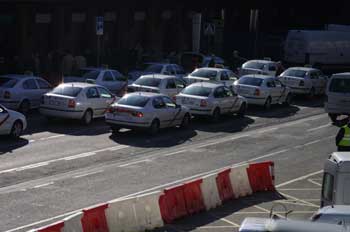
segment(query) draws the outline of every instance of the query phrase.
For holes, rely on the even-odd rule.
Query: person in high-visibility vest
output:
[[[342,127],[341,128],[338,133],[336,137],[336,144],[338,148],[338,151],[350,151],[350,117],[346,120],[348,121],[346,125]]]

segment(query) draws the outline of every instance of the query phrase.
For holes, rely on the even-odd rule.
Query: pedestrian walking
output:
[[[347,121],[345,125],[340,128],[336,137],[336,144],[339,152],[340,151],[350,151],[350,116],[349,116],[346,121]]]

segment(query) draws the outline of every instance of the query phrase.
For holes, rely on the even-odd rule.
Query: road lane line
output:
[[[18,168],[14,169],[14,171],[22,171],[30,169],[33,169],[39,167],[47,166],[49,163],[47,162],[42,162],[40,163],[34,164],[25,166]]]
[[[64,158],[65,161],[69,161],[81,158],[83,158],[96,155],[96,152],[88,152],[80,154],[77,155]]]
[[[320,188],[283,188],[285,189],[280,188],[277,190],[282,191],[319,191],[322,189]]]
[[[319,170],[319,171],[314,172],[300,177],[287,181],[276,186],[276,188],[279,188],[290,184],[298,181],[306,179],[312,176],[316,176],[315,175],[323,173],[323,170]]]
[[[37,185],[32,188],[36,188],[34,189],[44,187],[51,185],[55,184],[53,183],[55,182],[48,182],[50,183],[40,184],[42,185]]]
[[[304,144],[304,146],[307,146],[317,143],[322,141],[319,139],[317,140],[315,140]]]
[[[279,191],[279,195],[280,194],[287,198],[293,199],[299,202],[301,202],[311,207],[319,208],[321,207],[317,205],[307,201],[300,199],[285,193]]]
[[[42,138],[38,139],[41,141],[44,141],[57,138],[64,137],[67,135],[61,134],[60,135],[56,135]]]
[[[254,205],[253,207],[267,213],[271,213],[269,212],[271,211],[264,208],[257,205]],[[284,216],[281,216],[283,215],[276,213],[278,212],[273,212],[274,214],[282,218],[284,218]]]
[[[99,170],[97,171],[85,173],[78,175],[77,175],[72,178],[79,178],[88,176],[104,172],[104,170]]]
[[[274,156],[278,154],[284,153],[290,150],[291,149],[283,149],[285,150],[276,151],[278,152],[269,153],[269,154],[254,158],[248,160],[248,162],[250,162],[254,161],[268,157]]]
[[[313,132],[317,130],[318,130],[328,127],[332,125],[333,124],[329,123],[315,128],[308,129],[307,132]]]
[[[322,187],[322,184],[319,183],[311,179],[308,179],[309,182],[318,186]]]
[[[143,159],[145,160],[141,160],[133,162],[128,163],[121,165],[117,166],[120,167],[126,167],[136,164],[145,162],[149,162],[152,160],[148,159]]]
[[[188,152],[190,150],[188,149],[185,149],[181,150],[169,153],[163,156],[163,157],[167,157],[180,153]]]

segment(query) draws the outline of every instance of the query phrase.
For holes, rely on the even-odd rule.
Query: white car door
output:
[[[225,113],[230,112],[231,106],[232,106],[230,101],[231,100],[226,97],[226,94],[223,86],[216,88],[214,92],[214,104],[220,108],[221,113]]]
[[[165,94],[170,97],[172,98],[176,95],[177,95],[178,92],[177,87],[175,82],[175,78],[168,78],[170,79],[166,79],[165,84]]]
[[[104,115],[109,106],[113,103],[115,99],[113,95],[105,88],[101,87],[97,87],[97,88],[99,92],[99,97],[100,103],[99,108],[103,109],[102,115],[103,113]]]
[[[39,107],[41,99],[41,95],[40,91],[36,82],[33,78],[31,78],[24,81],[22,86],[23,88],[23,93],[18,93],[21,94],[23,96],[22,99],[26,99],[30,101],[30,107],[33,108]]]
[[[275,87],[277,86],[276,85],[273,79],[267,79],[266,82],[267,89],[269,92],[270,97],[271,95],[272,101],[273,104],[278,102],[280,98],[280,96],[281,94],[279,89]]]
[[[224,104],[228,106],[230,112],[236,112],[238,111],[240,107],[238,95],[234,94],[232,90],[230,88],[226,87],[224,87],[225,97],[225,103],[226,101],[228,102]]]
[[[162,97],[161,96],[153,99],[152,104],[155,111],[155,116],[159,119],[161,128],[167,127],[173,118],[173,112],[169,111]]]
[[[40,97],[42,96],[51,90],[52,88],[50,84],[44,80],[40,79],[36,79],[39,89],[38,91],[40,92]]]
[[[286,98],[288,93],[287,94],[287,90],[285,86],[283,86],[283,84],[277,79],[275,79],[274,82],[275,82],[275,86],[276,92],[277,92],[279,96],[277,101],[275,101],[281,103],[285,101]]]
[[[176,86],[177,90],[177,94],[181,92],[186,86],[186,83],[181,79],[175,78],[177,79],[174,79]]]
[[[4,107],[0,106],[0,134],[8,134],[10,131],[11,126],[9,122],[10,116],[6,109]]]
[[[162,97],[165,104],[166,104],[167,110],[167,114],[169,114],[170,120],[167,126],[168,127],[170,127],[175,126],[180,124],[182,119],[181,117],[182,113],[181,111],[182,109],[181,107],[177,107],[175,103],[168,97]]]
[[[92,108],[93,112],[93,116],[100,116],[104,114],[104,109],[101,105],[101,102],[100,95],[96,87],[89,87],[86,91],[86,96],[87,100],[86,105],[87,107]]]

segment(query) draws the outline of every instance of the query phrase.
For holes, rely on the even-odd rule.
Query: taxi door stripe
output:
[[[4,125],[5,121],[7,121],[10,116],[9,113],[1,122],[0,120],[0,125],[1,127],[3,123]]]

